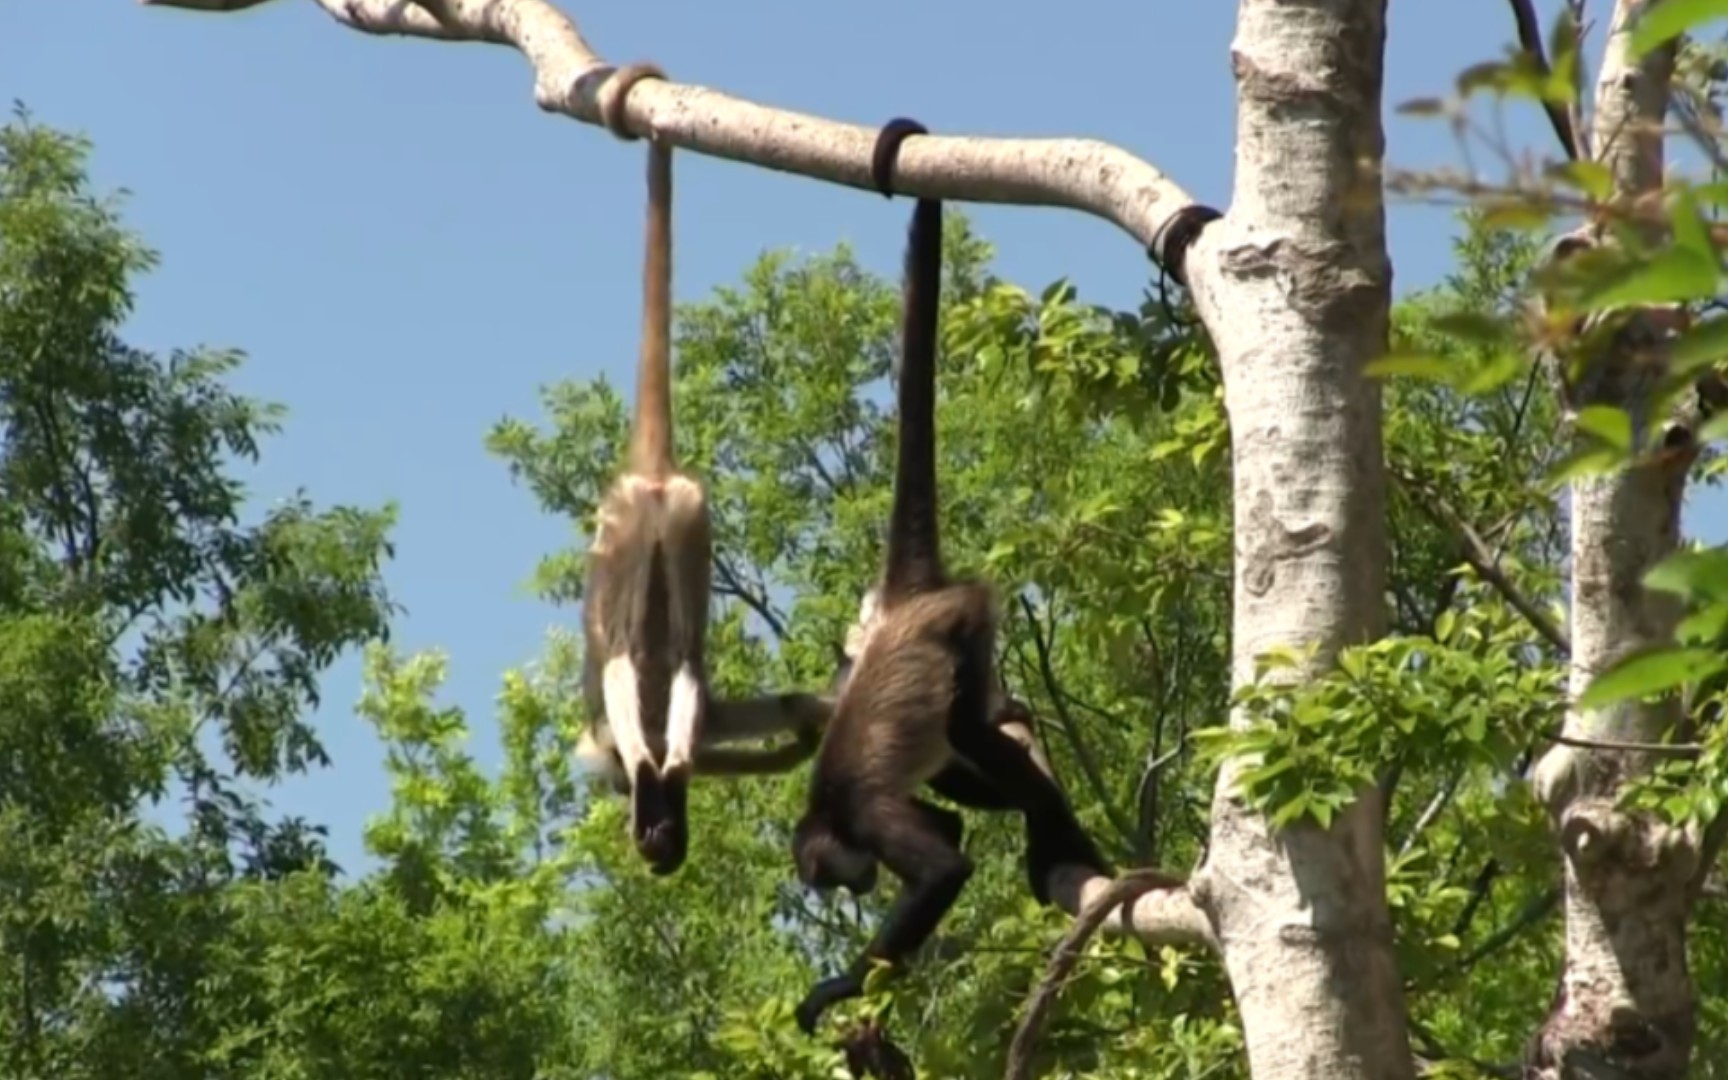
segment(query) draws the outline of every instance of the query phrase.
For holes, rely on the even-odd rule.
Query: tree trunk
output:
[[[1391,274],[1385,243],[1381,181],[1384,0],[1334,0],[1297,4],[1268,0],[1242,0],[1232,58],[1238,89],[1237,175],[1230,213],[1204,233],[1187,265],[1197,301],[1221,357],[1233,446],[1235,569],[1232,669],[1237,686],[1253,678],[1255,657],[1276,645],[1318,645],[1314,674],[1332,663],[1339,649],[1383,634],[1386,544],[1380,391],[1362,369],[1387,348]],[[1326,831],[1307,823],[1274,834],[1265,818],[1230,796],[1235,770],[1227,766],[1217,782],[1209,857],[1192,890],[1212,918],[1243,1020],[1250,1065],[1256,1080],[1390,1080],[1414,1075],[1385,895],[1382,800],[1370,789]]]
[[[1697,1001],[1686,958],[1686,932],[1699,865],[1698,838],[1646,815],[1618,810],[1615,799],[1626,780],[1650,768],[1649,756],[1573,745],[1554,745],[1539,762],[1532,780],[1554,823],[1564,859],[1565,960],[1554,1002],[1526,1050],[1527,1078],[1682,1078],[1687,1072],[1696,1033]],[[1679,613],[1673,598],[1644,589],[1642,575],[1677,548],[1686,473],[1696,451],[1687,425],[1674,421],[1666,426],[1663,454],[1611,475],[1579,479],[1570,490],[1572,575],[1570,687],[1574,700],[1600,672],[1636,649],[1670,641]],[[1641,3],[1616,0],[1594,106],[1592,148],[1615,176],[1617,197],[1633,198],[1661,188],[1664,153],[1661,129],[1674,64],[1673,44],[1638,60],[1630,54],[1629,23]],[[1650,417],[1657,378],[1666,364],[1660,311],[1634,315],[1613,345],[1561,389],[1570,413],[1595,403],[1625,409],[1635,418]],[[1600,710],[1569,709],[1564,732],[1570,740],[1653,744],[1667,738],[1681,714],[1673,698],[1654,704],[1626,702]]]

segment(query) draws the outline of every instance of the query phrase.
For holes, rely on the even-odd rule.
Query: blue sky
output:
[[[572,525],[544,514],[481,445],[486,429],[505,414],[539,420],[537,389],[558,380],[627,373],[638,325],[641,149],[535,107],[527,63],[503,47],[362,36],[297,0],[224,16],[143,7],[123,0],[0,3],[0,93],[25,102],[41,122],[90,135],[98,187],[130,189],[126,220],[163,254],[162,268],[142,281],[129,339],[140,347],[236,346],[251,354],[237,388],[289,406],[287,428],[247,477],[257,499],[272,500],[303,486],[321,503],[401,504],[390,587],[409,610],[396,625],[398,648],[444,647],[452,660],[444,700],[467,709],[481,760],[497,760],[491,706],[505,669],[537,657],[547,629],[574,616],[533,600],[524,584],[539,556],[572,541]],[[1148,158],[1203,201],[1228,206],[1232,167],[1234,4],[1071,0],[1058,11],[1021,0],[939,4],[886,0],[847,6],[773,0],[720,4],[560,0],[598,50],[615,62],[651,56],[673,76],[767,103],[868,125],[905,113],[941,132],[1106,138]],[[823,252],[844,239],[880,273],[897,274],[904,212],[858,192],[688,154],[679,159],[677,299],[694,300],[737,277],[765,249]],[[1069,211],[979,207],[967,210],[998,250],[998,273],[1035,289],[1066,273],[1089,300],[1129,306],[1150,278],[1145,257],[1115,228]],[[389,802],[379,746],[351,709],[359,691],[359,658],[351,656],[331,670],[317,722],[336,765],[272,792],[274,806],[331,825],[333,856],[351,871],[362,866],[360,826]],[[1386,103],[1445,92],[1465,64],[1498,56],[1513,34],[1505,0],[1392,4]],[[1448,269],[1451,219],[1443,210],[1394,204],[1389,223],[1398,293],[1431,284]],[[1390,117],[1388,157],[1393,166],[1429,166],[1458,160],[1442,126]],[[1513,142],[1550,152],[1551,138],[1532,109],[1507,116]],[[1714,496],[1688,527],[1718,537],[1724,517]]]

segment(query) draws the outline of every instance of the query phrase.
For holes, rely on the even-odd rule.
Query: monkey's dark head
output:
[[[843,887],[856,896],[866,895],[874,889],[877,881],[877,862],[870,853],[845,843],[837,836],[829,822],[818,813],[806,813],[796,827],[793,840],[794,860],[800,880],[807,887],[824,892]]]
[[[656,772],[652,765],[643,762],[631,786],[631,834],[638,852],[648,863],[652,873],[662,876],[671,874],[682,866],[688,851],[688,823],[687,802],[689,775],[683,770],[671,770],[664,774]]]

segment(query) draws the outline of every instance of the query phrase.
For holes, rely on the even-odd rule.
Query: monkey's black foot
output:
[[[822,1014],[829,1007],[842,1001],[861,996],[863,992],[862,981],[849,974],[842,974],[818,982],[807,994],[795,1011],[796,1022],[805,1035],[813,1035]]]
[[[638,853],[648,862],[652,873],[663,877],[678,870],[686,859],[688,846],[687,807],[687,779],[682,774],[663,778],[645,763],[637,772],[633,789],[632,833]]]
[[[841,1046],[844,1052],[848,1069],[857,1080],[872,1076],[884,1080],[915,1080],[915,1073],[909,1057],[894,1044],[879,1024],[868,1022],[858,1026],[842,1040]]]

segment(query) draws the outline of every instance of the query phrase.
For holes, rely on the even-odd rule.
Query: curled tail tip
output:
[[[602,87],[599,97],[599,109],[602,125],[613,135],[623,141],[633,141],[639,137],[627,128],[625,113],[625,104],[634,85],[645,79],[667,80],[664,70],[654,62],[638,61],[616,68]]]
[[[909,118],[897,117],[889,121],[880,129],[873,153],[871,170],[873,182],[880,193],[889,198],[893,196],[893,175],[900,147],[907,138],[916,135],[928,135],[928,129],[918,121]]]

